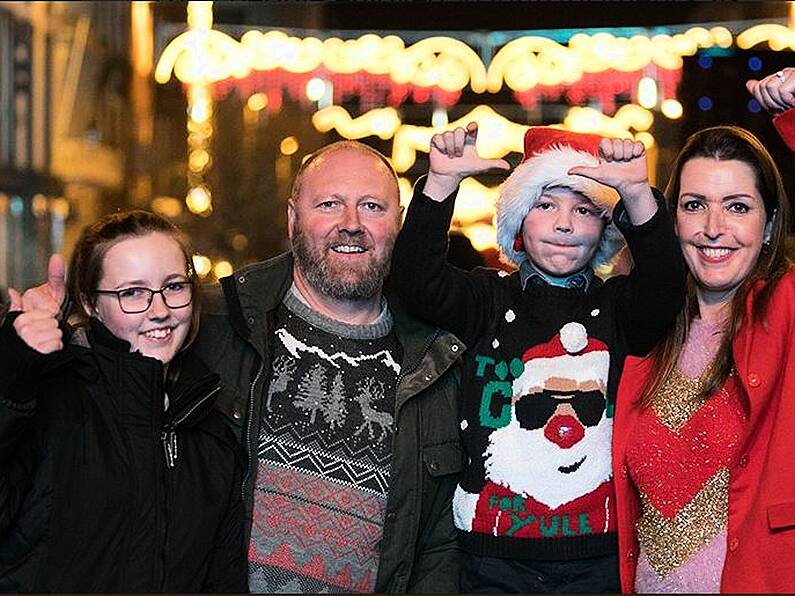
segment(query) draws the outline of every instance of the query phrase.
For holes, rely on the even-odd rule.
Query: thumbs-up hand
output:
[[[63,349],[63,334],[59,324],[60,311],[66,295],[65,280],[65,266],[62,257],[56,254],[51,257],[48,266],[48,274],[46,283],[28,290],[21,295],[15,289],[9,289],[10,311],[23,311],[14,321],[13,325],[18,336],[31,348],[43,354],[54,352]]]
[[[596,166],[578,166],[570,169],[568,173],[588,178],[615,189],[621,197],[630,219],[635,226],[650,220],[658,208],[649,184],[645,148],[642,143],[626,139],[618,139],[602,138],[599,148],[600,163]]]
[[[478,131],[478,124],[471,121],[466,128],[459,127],[453,130],[436,134],[432,137],[429,150],[430,168],[423,192],[427,196],[437,201],[442,201],[453,192],[464,178],[496,168],[506,170],[510,169],[508,162],[502,159],[484,159],[477,153],[476,142]]]
[[[60,254],[55,254],[50,257],[48,268],[47,283],[27,290],[22,296],[22,310],[26,312],[36,310],[42,310],[50,313],[55,317],[59,316],[61,308],[66,296],[65,275],[65,264]]]
[[[13,288],[8,288],[8,294],[10,302],[9,312],[18,312],[23,310],[22,302],[22,298],[19,292]]]

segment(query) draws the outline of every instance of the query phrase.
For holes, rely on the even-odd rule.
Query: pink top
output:
[[[744,418],[738,395],[739,387],[733,374],[720,390],[705,400],[696,398],[722,339],[722,321],[704,321],[694,318],[674,375],[656,395],[652,406],[641,413],[636,430],[627,445],[626,462],[630,476],[641,497],[642,513],[636,525],[640,546],[635,586],[637,592],[719,592],[721,575],[726,553],[726,527],[728,511],[729,468],[737,454]]]

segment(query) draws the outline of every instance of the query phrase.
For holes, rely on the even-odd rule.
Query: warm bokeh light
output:
[[[479,251],[483,251],[492,248],[498,248],[496,234],[496,230],[491,224],[479,223],[462,228],[463,232],[471,242],[474,248]]]
[[[432,120],[432,127],[436,129],[445,129],[448,125],[449,122],[448,113],[446,109],[442,107],[438,107],[433,111]]]
[[[783,25],[775,24],[762,24],[751,27],[737,36],[736,42],[738,47],[742,49],[749,49],[761,43],[767,42],[771,50],[778,51],[787,49],[791,50],[795,50],[795,30]]]
[[[196,272],[200,277],[204,277],[208,275],[212,268],[212,261],[207,257],[203,255],[199,254],[194,254],[192,258],[194,268]]]
[[[319,132],[327,132],[333,129],[344,138],[351,139],[358,139],[376,134],[383,139],[388,139],[394,136],[396,131],[401,124],[400,118],[397,111],[392,107],[374,109],[356,118],[352,118],[345,108],[338,106],[331,106],[315,113],[312,117],[312,123]]]
[[[326,91],[326,83],[321,79],[316,77],[311,79],[307,82],[305,91],[307,98],[311,101],[318,101],[323,97]]]
[[[247,102],[247,106],[250,110],[255,112],[260,111],[265,108],[268,104],[268,99],[266,94],[262,93],[254,93],[248,98]]]
[[[655,145],[655,139],[650,133],[646,132],[640,132],[635,135],[635,140],[639,141],[639,142],[643,143],[647,150]]]
[[[190,211],[195,214],[205,216],[209,215],[212,210],[212,201],[211,194],[208,188],[204,186],[199,186],[190,189],[187,194],[186,199],[186,203]]]
[[[151,208],[155,213],[168,218],[178,218],[183,212],[182,202],[175,198],[164,196],[155,197],[151,202]]]
[[[59,197],[50,201],[50,210],[54,217],[61,220],[65,220],[69,215],[71,209],[69,201],[65,198]]]
[[[294,136],[288,136],[281,141],[280,146],[280,150],[282,154],[287,156],[292,155],[298,151],[299,147],[298,139]]]
[[[233,267],[230,262],[225,260],[220,261],[216,262],[213,268],[213,272],[216,278],[219,279],[223,277],[227,277],[233,273]]]
[[[653,108],[657,103],[657,83],[652,77],[643,77],[638,84],[638,103],[643,107],[649,109]]]
[[[210,160],[210,155],[205,149],[199,149],[190,152],[188,162],[189,169],[193,172],[201,172],[208,167]]]
[[[234,250],[238,252],[242,252],[248,247],[249,243],[248,237],[241,233],[236,233],[231,240],[231,245]]]
[[[667,118],[672,119],[676,119],[680,118],[683,114],[683,108],[681,104],[678,100],[672,99],[665,99],[661,104],[661,111]]]
[[[31,204],[31,210],[34,216],[38,218],[45,216],[48,210],[48,203],[47,199],[43,194],[37,193],[32,197]]]

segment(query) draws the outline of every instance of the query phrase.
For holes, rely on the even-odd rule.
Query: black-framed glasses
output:
[[[193,281],[176,281],[167,284],[157,290],[144,287],[131,287],[118,290],[94,290],[95,294],[115,295],[122,311],[128,314],[138,314],[148,310],[155,294],[160,294],[166,306],[173,309],[183,308],[191,303],[193,295]]]

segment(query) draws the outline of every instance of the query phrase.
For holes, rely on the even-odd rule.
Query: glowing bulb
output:
[[[188,111],[188,114],[191,120],[201,123],[207,122],[212,114],[212,104],[208,101],[199,101],[191,105]]]
[[[151,207],[153,211],[165,217],[175,218],[182,214],[182,203],[177,199],[172,197],[162,196],[154,198],[151,202]]]
[[[316,77],[309,80],[306,85],[306,89],[305,89],[307,98],[311,101],[318,101],[324,96],[326,89],[326,83],[321,79]]]
[[[265,108],[268,104],[268,100],[267,96],[263,93],[255,93],[248,98],[247,103],[247,107],[252,111],[256,112],[260,111]]]
[[[42,217],[47,214],[48,206],[48,202],[46,198],[43,194],[37,193],[39,194],[34,195],[31,202],[31,209],[35,217]]]
[[[469,239],[476,250],[481,251],[491,248],[497,248],[496,230],[492,225],[480,223],[478,223],[462,228],[464,233]]]
[[[213,268],[213,271],[217,279],[231,275],[233,271],[233,267],[231,263],[225,260],[217,262]]]
[[[193,172],[201,172],[209,165],[210,159],[209,153],[203,149],[199,149],[190,152],[188,161],[189,169]]]
[[[212,200],[210,190],[205,186],[197,186],[189,190],[187,194],[186,201],[188,208],[192,213],[200,215],[209,215],[212,209]]]
[[[649,109],[653,108],[657,102],[657,85],[655,80],[650,77],[642,77],[638,84],[638,103],[643,107]]]
[[[672,119],[677,119],[681,117],[683,113],[683,108],[680,102],[674,99],[665,99],[661,104],[661,111],[667,118]]]
[[[62,197],[58,197],[60,198],[53,199],[50,204],[50,208],[51,212],[56,219],[65,220],[68,216],[70,212],[70,205],[68,200]]]
[[[283,155],[292,155],[298,150],[299,146],[298,140],[294,136],[290,136],[283,139],[280,144],[280,150]]]
[[[207,257],[203,255],[199,254],[194,254],[192,258],[194,268],[196,272],[200,277],[204,277],[209,274],[212,268],[212,261]]]
[[[442,129],[448,126],[449,121],[448,117],[447,110],[444,108],[439,107],[434,110],[432,118],[432,125],[434,129]]]

